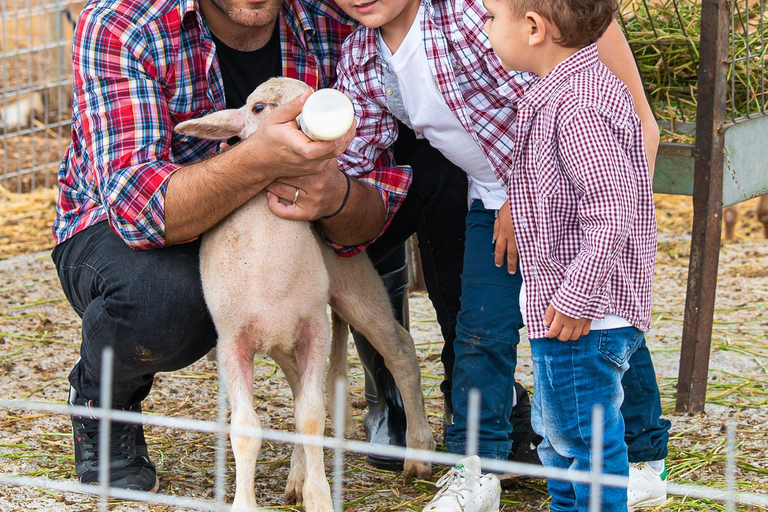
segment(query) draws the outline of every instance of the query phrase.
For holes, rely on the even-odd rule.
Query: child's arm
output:
[[[395,164],[391,147],[397,138],[398,132],[396,118],[387,110],[385,93],[381,88],[379,79],[372,69],[375,59],[371,59],[361,67],[355,65],[351,62],[348,37],[343,48],[342,57],[337,66],[337,80],[333,87],[351,97],[355,109],[356,127],[355,137],[346,150],[338,159],[340,169],[354,175],[362,175],[383,167],[393,167]]]
[[[516,265],[518,257],[518,252],[514,237],[514,229],[510,212],[509,201],[507,200],[498,212],[495,222],[493,236],[495,266],[502,267],[506,255],[508,272],[513,275],[516,271]]]
[[[636,111],[641,119],[645,146],[651,176],[653,175],[654,165],[659,143],[659,127],[645,94],[641,77],[635,64],[632,52],[618,23],[614,20],[601,38],[597,43],[600,60],[627,86],[632,96]]]
[[[626,243],[637,212],[640,176],[637,167],[644,168],[644,162],[630,162],[605,119],[593,107],[580,110],[557,131],[558,155],[564,174],[560,179],[566,179],[575,187],[578,196],[577,215],[580,228],[579,239],[567,239],[563,243],[579,244],[579,252],[566,269],[564,279],[551,302],[551,306],[558,312],[572,319],[601,318],[608,300],[605,290],[608,280],[615,269],[617,260]],[[636,125],[630,129],[640,130],[639,122],[635,119]]]
[[[354,255],[381,235],[390,223],[405,198],[411,179],[411,170],[407,167],[396,167],[390,147],[397,137],[396,121],[386,108],[386,100],[377,76],[372,71],[373,59],[362,66],[353,65],[350,47],[353,43],[354,32],[344,44],[341,58],[337,66],[337,81],[333,87],[351,96],[354,105],[356,120],[355,137],[346,150],[337,160],[339,170],[348,175],[357,177],[352,183],[349,199],[351,204],[358,197],[357,205],[361,206],[361,200],[367,200],[369,204],[353,210],[360,214],[348,218],[356,221],[366,234],[372,233],[372,239],[366,244],[350,249],[333,241],[342,228],[350,230],[351,226],[334,227],[330,224],[337,219],[319,221],[320,232],[328,243],[342,255]],[[383,203],[377,203],[369,190],[372,185]],[[366,195],[359,194],[365,189]],[[351,207],[344,208],[353,211]]]

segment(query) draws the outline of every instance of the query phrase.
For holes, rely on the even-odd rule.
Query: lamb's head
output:
[[[234,136],[245,138],[256,131],[264,116],[279,106],[288,102],[301,94],[310,87],[304,83],[294,79],[281,77],[268,80],[255,89],[249,96],[245,104],[240,109],[228,109],[212,113],[199,118],[182,122],[175,127],[175,131],[182,134],[213,140],[224,140]]]

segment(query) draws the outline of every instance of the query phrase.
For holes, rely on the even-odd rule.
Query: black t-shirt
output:
[[[279,36],[279,30],[276,26],[272,36],[266,45],[260,49],[253,51],[241,51],[230,48],[212,35],[222,75],[227,108],[238,108],[245,104],[247,98],[255,88],[267,80],[282,74],[280,41]]]

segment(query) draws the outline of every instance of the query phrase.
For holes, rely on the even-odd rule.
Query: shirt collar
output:
[[[303,1],[299,0],[287,0],[283,2],[283,11],[286,15],[285,18],[295,25],[293,28],[295,34],[299,34],[303,35],[304,43],[310,40],[314,35],[315,31],[315,27],[312,21],[312,18],[308,10]]]
[[[193,23],[197,24],[202,15],[199,11],[198,0],[182,0],[179,2],[180,18],[182,21],[182,27],[190,28],[189,27],[188,23]]]
[[[537,110],[541,108],[546,104],[550,97],[560,86],[565,81],[571,77],[587,69],[592,67],[598,63],[598,53],[596,45],[593,43],[581,49],[557,65],[542,79],[529,88],[521,100],[521,107],[527,106]]]

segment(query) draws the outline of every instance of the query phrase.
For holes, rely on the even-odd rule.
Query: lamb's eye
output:
[[[252,111],[252,112],[256,114],[261,112],[262,111],[263,111],[266,106],[266,104],[264,103],[256,103],[253,108]]]

